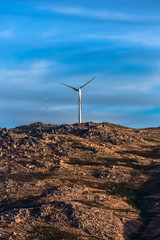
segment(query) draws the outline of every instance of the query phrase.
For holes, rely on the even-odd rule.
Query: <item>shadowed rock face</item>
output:
[[[122,126],[108,123],[89,123],[70,125],[45,125],[41,123],[37,123],[12,129],[0,129],[0,239],[13,240],[36,240],[40,239],[53,240],[58,240],[62,239],[66,240],[111,239],[119,240],[140,239],[160,239],[160,190],[160,128],[136,129],[126,128]]]

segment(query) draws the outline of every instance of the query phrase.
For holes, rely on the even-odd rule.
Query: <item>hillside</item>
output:
[[[131,240],[135,239],[156,240],[160,240],[160,193],[159,189],[160,181],[160,128],[134,129],[108,123],[103,123],[99,124],[90,122],[90,123],[67,125],[47,125],[40,123],[36,123],[11,129],[0,129],[0,217],[0,239],[5,240],[100,240]]]

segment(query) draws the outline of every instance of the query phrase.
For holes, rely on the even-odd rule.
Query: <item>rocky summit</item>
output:
[[[151,240],[160,240],[160,128],[134,129],[108,123],[88,123],[69,125],[47,125],[40,123],[36,123],[11,129],[0,129],[0,239],[5,240],[111,240],[136,240],[140,239]]]

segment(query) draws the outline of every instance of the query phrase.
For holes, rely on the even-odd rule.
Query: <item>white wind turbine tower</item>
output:
[[[68,87],[74,89],[72,90],[78,91],[79,95],[79,123],[81,123],[81,112],[82,108],[81,97],[81,89],[83,88],[92,81],[97,77],[95,77],[93,78],[85,84],[78,89],[79,88],[75,88],[66,84],[62,83],[60,83]]]

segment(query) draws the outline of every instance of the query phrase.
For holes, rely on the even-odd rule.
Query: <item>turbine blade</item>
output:
[[[95,76],[93,79],[92,77],[92,79],[82,86],[79,88],[82,89],[84,87],[96,78]]]
[[[78,91],[78,89],[68,85],[60,82],[61,84],[73,89],[76,91]]]

